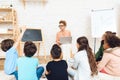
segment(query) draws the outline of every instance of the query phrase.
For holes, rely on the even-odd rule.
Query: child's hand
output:
[[[23,28],[18,28],[20,32],[21,32],[22,29],[22,33],[20,33],[20,34],[17,39],[14,45],[15,48],[17,48],[17,46],[18,46],[21,39],[26,29],[26,27],[21,27]]]
[[[47,75],[51,73],[46,70],[45,73]]]

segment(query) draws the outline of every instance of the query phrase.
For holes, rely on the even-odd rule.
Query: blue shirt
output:
[[[17,62],[18,68],[18,80],[38,80],[36,72],[38,64],[38,59],[37,58],[27,57],[20,57]]]
[[[11,47],[6,53],[6,57],[4,65],[4,70],[6,74],[10,74],[14,72],[16,70],[16,66],[18,55],[17,50],[13,47]]]

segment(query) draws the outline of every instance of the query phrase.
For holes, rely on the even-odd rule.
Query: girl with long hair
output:
[[[87,38],[83,36],[84,37],[79,37],[77,40],[77,47],[78,51],[74,56],[74,62],[72,66],[72,70],[73,68],[75,70],[74,79],[75,80],[91,80],[92,76],[93,78],[95,74],[96,76],[98,72],[97,71],[97,67],[94,55],[92,52],[92,50],[89,45],[88,40]]]

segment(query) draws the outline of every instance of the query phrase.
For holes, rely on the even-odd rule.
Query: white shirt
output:
[[[74,59],[74,63],[72,67],[76,69],[76,73],[74,77],[75,80],[91,80],[91,72],[89,63],[86,50],[81,50],[83,51],[79,51],[79,52],[75,54]]]

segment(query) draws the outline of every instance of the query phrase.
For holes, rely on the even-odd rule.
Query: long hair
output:
[[[94,55],[93,56],[92,50],[89,45],[88,40],[87,38],[83,36],[84,37],[79,37],[77,40],[77,42],[79,45],[78,51],[85,50],[86,50],[87,54],[90,67],[91,71],[91,76],[97,75],[98,71],[97,72],[97,67]]]

